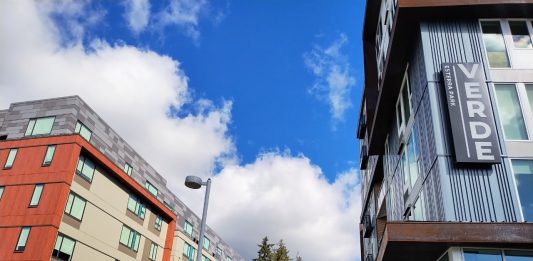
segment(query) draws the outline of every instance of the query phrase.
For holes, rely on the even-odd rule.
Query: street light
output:
[[[205,195],[203,211],[201,224],[200,231],[200,237],[198,245],[197,256],[196,261],[202,261],[201,256],[202,258],[202,252],[204,241],[204,237],[206,223],[207,211],[209,199],[211,180],[209,177],[206,182],[203,182],[201,178],[196,176],[187,176],[185,180],[185,185],[192,189],[198,189],[202,186],[206,186],[206,191]]]

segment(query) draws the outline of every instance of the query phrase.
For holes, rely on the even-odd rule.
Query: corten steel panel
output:
[[[533,224],[529,223],[458,223],[412,222],[388,222],[383,240],[376,260],[436,260],[448,247],[455,246],[482,247],[507,248],[529,249],[533,248]]]
[[[176,228],[176,220],[172,220],[168,225],[167,232],[164,249],[163,256],[163,260],[170,260],[172,252],[172,249],[174,237],[174,233]],[[180,252],[180,250],[177,251]]]
[[[57,137],[53,138],[34,139],[7,141],[0,142],[0,162],[5,162],[10,148],[19,148],[13,167],[7,170],[0,170],[0,185],[6,186],[0,204],[0,232],[3,242],[0,246],[0,260],[44,260],[50,257],[55,240],[75,168],[77,156],[73,156],[79,153],[80,147],[72,142],[69,143],[68,138]],[[25,251],[21,252],[13,252],[22,226],[30,226],[31,228]],[[45,184],[37,207],[28,208],[35,184]],[[55,154],[51,165],[47,167],[41,166],[48,144],[57,144]]]
[[[37,226],[31,228],[26,246],[25,251],[21,252],[15,252],[14,250],[17,243],[21,227],[14,227],[0,228],[1,241],[0,246],[0,260],[49,260],[51,255],[57,232],[57,228],[53,226]]]

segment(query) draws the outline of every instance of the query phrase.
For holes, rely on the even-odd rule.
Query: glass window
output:
[[[412,211],[411,209],[411,213],[410,220],[419,221],[424,221],[425,219],[425,206],[423,192],[421,192],[419,197],[414,205]]]
[[[209,250],[210,242],[210,240],[206,237],[204,236],[203,244],[203,248],[207,250]]]
[[[86,204],[86,200],[75,194],[71,192],[69,195],[66,206],[65,211],[65,213],[75,218],[80,221],[82,220],[83,215]]]
[[[465,249],[464,252],[464,261],[502,261],[502,258],[501,251],[497,250],[481,250]]]
[[[42,184],[39,184],[35,185],[34,189],[30,202],[29,207],[34,207],[38,206],[40,200],[44,185]]]
[[[157,197],[158,193],[158,189],[149,182],[147,181],[145,185],[146,189],[153,195],[156,197]]]
[[[42,118],[32,119],[30,120],[26,131],[25,136],[41,135],[50,134],[50,133],[52,129],[55,117],[44,117],[46,118]]]
[[[226,256],[226,261],[232,261],[232,258],[228,256],[227,258]]]
[[[525,86],[528,99],[530,108],[532,113],[533,113],[533,84],[526,84]]]
[[[222,249],[221,248],[217,246],[216,250],[215,254],[216,252],[216,257],[219,258],[222,256]]]
[[[4,166],[4,169],[8,169],[12,167],[18,151],[18,149],[10,149],[6,162]]]
[[[154,226],[156,230],[161,231],[162,223],[162,219],[160,215],[157,215],[156,218]]]
[[[193,228],[192,224],[187,221],[185,221],[184,228],[185,233],[189,236],[192,237],[193,229]]]
[[[504,40],[502,33],[501,27],[499,21],[481,21],[481,26],[483,34],[483,40],[485,44],[486,51],[490,66],[494,68],[510,68],[510,63],[508,57]]]
[[[5,187],[4,186],[0,186],[0,200],[2,197],[3,193],[5,189]]]
[[[406,69],[399,97],[397,102],[396,109],[396,115],[398,123],[398,128],[399,128],[398,132],[401,137],[406,127],[411,115],[411,95],[409,81]]]
[[[518,48],[532,48],[532,44],[531,39],[527,25],[526,21],[509,21],[509,25],[511,32],[513,38],[514,46]]]
[[[136,231],[131,229],[127,226],[123,225],[120,238],[120,243],[131,249],[138,252],[138,248],[140,240],[141,235]]]
[[[85,125],[78,121],[76,124],[75,129],[75,133],[77,133],[81,135],[82,137],[88,141],[90,141],[91,135],[92,135],[92,131],[85,126]]]
[[[211,260],[204,255],[202,255],[202,261],[209,261]]]
[[[533,190],[530,188],[533,188],[533,160],[525,160],[513,159],[511,161],[514,175],[520,200],[520,202],[524,218],[524,220],[529,222],[533,221]]]
[[[143,219],[145,218],[146,208],[144,204],[140,202],[137,198],[131,195],[130,195],[127,206],[128,210],[135,214],[136,215],[140,218]]]
[[[57,145],[51,145],[49,146],[48,146],[46,151],[44,160],[42,165],[45,166],[49,166],[51,163],[55,152],[56,146]]]
[[[124,170],[124,172],[130,176],[131,176],[133,168],[127,163],[125,163]]]
[[[504,252],[506,261],[533,261],[533,251],[513,250],[505,250]]]
[[[150,247],[149,258],[151,260],[156,260],[157,254],[157,248],[158,248],[156,244],[152,242]]]
[[[90,160],[82,155],[80,155],[77,166],[76,173],[88,181],[91,182],[94,174],[95,168],[95,164]]]
[[[406,146],[402,154],[402,163],[404,175],[405,190],[409,190],[415,184],[419,174],[419,154],[417,140],[417,129],[413,125],[412,131]]]
[[[183,254],[187,259],[189,261],[193,261],[195,258],[195,250],[192,246],[185,242],[184,246],[184,250]]]
[[[497,103],[499,112],[500,120],[504,130],[504,134],[506,139],[511,140],[528,140],[527,132],[524,120],[520,106],[520,103],[516,87],[514,84],[496,84],[495,87],[497,99]]]
[[[18,241],[16,246],[15,251],[24,251],[26,246],[27,241],[30,231],[30,227],[22,227],[19,236]]]
[[[72,239],[60,234],[58,234],[54,247],[54,249],[52,255],[56,259],[65,260],[67,261],[72,259],[72,255],[75,245],[75,241]]]

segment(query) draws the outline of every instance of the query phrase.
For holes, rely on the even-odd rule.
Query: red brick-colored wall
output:
[[[51,254],[72,180],[80,149],[79,145],[72,142],[72,138],[64,137],[48,137],[50,138],[28,139],[0,142],[0,182],[0,186],[4,186],[4,192],[0,201],[0,235],[2,235],[2,242],[0,246],[0,260],[48,260]],[[22,226],[30,226],[31,228],[25,250],[21,252],[14,252]],[[43,168],[42,164],[48,144],[56,144],[56,150],[51,165]],[[29,203],[36,184],[44,184],[40,200],[38,206],[30,208]],[[10,148],[19,148],[12,168],[3,170]]]

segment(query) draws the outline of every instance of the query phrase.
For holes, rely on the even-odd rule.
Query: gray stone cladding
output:
[[[30,119],[51,116],[55,116],[53,127],[49,136],[69,134],[73,134],[78,120],[93,132],[89,142],[98,149],[122,170],[126,162],[133,167],[132,176],[143,188],[148,181],[158,189],[158,200],[171,207],[178,217],[176,229],[184,233],[184,224],[186,220],[193,225],[193,240],[198,241],[201,219],[195,214],[175,195],[166,187],[167,181],[153,168],[124,140],[78,96],[70,96],[49,99],[12,103],[8,110],[0,110],[0,136],[7,135],[7,140],[23,138]],[[224,253],[220,260],[225,260],[225,256],[230,256],[235,261],[245,260],[234,249],[223,241],[211,228],[207,227],[206,236],[210,241],[209,251],[213,256],[218,246]]]

